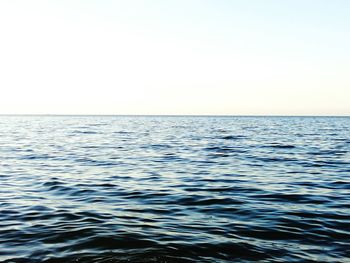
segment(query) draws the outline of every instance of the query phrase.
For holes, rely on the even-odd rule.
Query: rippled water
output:
[[[39,117],[1,116],[0,122],[0,261],[11,262],[248,262],[258,260],[262,262],[350,262],[350,118],[314,117],[73,117]]]

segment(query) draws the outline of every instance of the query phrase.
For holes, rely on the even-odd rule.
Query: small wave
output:
[[[227,140],[238,140],[246,138],[245,136],[241,135],[226,135],[228,136],[223,136],[219,137],[220,139]]]
[[[284,202],[309,203],[312,204],[321,204],[329,202],[330,201],[326,199],[328,198],[323,198],[319,196],[315,196],[300,194],[285,194],[278,193],[274,194],[264,194],[254,195],[251,197],[264,200],[274,200]]]
[[[81,134],[79,135],[84,134],[89,135],[98,134],[98,132],[89,130],[76,130],[72,132],[73,136],[75,134]]]
[[[185,197],[178,200],[177,199],[177,203],[178,203],[185,206],[199,206],[218,205],[230,205],[239,204],[243,203],[241,201],[230,198],[204,198],[204,199],[196,197]]]
[[[113,166],[117,165],[117,163],[112,161],[102,160],[96,160],[88,158],[76,158],[75,161],[84,164],[82,165],[91,166]]]
[[[283,149],[293,149],[297,147],[293,145],[281,144],[272,144],[270,145],[265,145],[261,147],[265,147],[270,148]]]
[[[347,153],[347,151],[341,150],[320,150],[318,151],[314,151],[306,153],[308,154],[318,156],[324,156],[322,155],[328,156],[339,155],[343,155]]]

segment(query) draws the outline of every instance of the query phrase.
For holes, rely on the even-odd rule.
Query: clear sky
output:
[[[0,114],[173,114],[284,115],[350,115],[350,1],[346,0],[138,0],[58,0],[54,1],[2,0],[0,4]]]

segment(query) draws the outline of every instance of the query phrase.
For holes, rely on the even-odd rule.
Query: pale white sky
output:
[[[119,0],[61,0],[53,1],[1,0],[0,5],[0,114],[188,114],[267,115],[350,115],[350,1],[344,0],[231,0]]]

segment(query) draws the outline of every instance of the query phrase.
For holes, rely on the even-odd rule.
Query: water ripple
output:
[[[350,197],[349,193],[350,151],[350,118],[218,117],[51,117],[3,117],[0,129],[0,181],[0,261],[9,263],[66,262],[223,262],[350,262]]]

